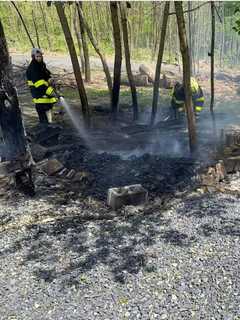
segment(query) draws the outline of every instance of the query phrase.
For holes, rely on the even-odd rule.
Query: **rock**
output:
[[[41,144],[31,143],[30,146],[32,156],[34,160],[35,161],[37,162],[43,160],[46,155],[48,151],[48,149],[47,148],[40,145]]]
[[[135,184],[137,185],[133,185],[117,188],[110,188],[108,191],[107,204],[114,210],[116,210],[120,208],[124,205],[138,205],[146,203],[148,199],[148,192],[139,184]]]
[[[148,76],[147,75],[139,74],[135,74],[134,76],[133,74],[134,81],[136,86],[149,86]],[[121,84],[124,85],[129,85],[129,81],[127,75],[123,75],[121,78]]]
[[[55,174],[57,173],[64,168],[64,167],[61,162],[60,162],[56,159],[47,159],[46,161],[42,161],[44,162],[38,164],[38,168],[48,175],[50,176]]]
[[[148,81],[152,83],[154,82],[154,73],[150,68],[143,64],[142,63],[139,67],[139,71],[141,75],[144,75],[148,77]]]

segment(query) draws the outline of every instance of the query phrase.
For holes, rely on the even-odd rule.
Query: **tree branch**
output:
[[[214,7],[220,22],[223,23],[222,19],[215,4],[214,3]]]
[[[35,46],[32,40],[27,28],[22,16],[19,10],[14,2],[15,1],[11,1],[12,4],[16,10],[21,20],[23,25],[28,37],[30,42],[31,42],[32,47],[34,48]]]
[[[183,12],[184,14],[190,12],[194,11],[209,3],[209,2],[210,1],[206,2],[190,10],[187,10]],[[173,15],[177,13],[176,12],[173,12],[169,13],[169,15]]]

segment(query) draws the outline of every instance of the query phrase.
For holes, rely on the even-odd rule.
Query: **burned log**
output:
[[[0,127],[1,127],[3,147],[0,156],[1,157],[0,170],[0,175],[14,176],[16,187],[25,193],[32,195],[34,194],[34,185],[32,179],[32,163],[33,163],[30,151],[27,142],[23,125],[21,111],[20,109],[16,90],[9,80],[3,80],[0,89]]]

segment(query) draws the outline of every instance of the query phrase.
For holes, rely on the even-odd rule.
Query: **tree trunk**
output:
[[[182,56],[183,68],[183,77],[184,85],[185,99],[185,103],[187,114],[188,126],[189,140],[190,152],[192,153],[196,151],[197,147],[197,141],[196,130],[195,119],[192,104],[191,88],[190,81],[190,69],[189,52],[187,40],[184,16],[183,12],[182,1],[175,1],[175,7],[177,20],[178,28],[180,43],[180,48]]]
[[[86,82],[90,82],[91,81],[91,77],[90,64],[89,53],[87,41],[85,29],[81,16],[79,15],[79,20],[81,36],[83,50],[85,66],[85,80]],[[76,3],[76,5],[82,9],[82,2],[78,2],[80,3]],[[77,12],[79,13],[79,11]]]
[[[214,1],[211,1],[211,12],[212,20],[211,18],[212,26],[212,30],[211,47],[211,96],[210,109],[211,113],[213,113],[214,99],[214,57],[215,39],[215,8]]]
[[[162,25],[161,32],[161,36],[157,61],[156,69],[155,72],[155,76],[153,94],[152,108],[151,119],[151,125],[153,125],[155,120],[157,109],[157,108],[159,93],[160,80],[161,68],[162,61],[164,49],[165,40],[167,27],[168,15],[169,11],[170,3],[171,2],[167,1],[164,8]]]
[[[189,41],[189,50],[190,66],[190,73],[191,77],[193,73],[193,68],[192,51],[192,18],[190,10],[192,9],[192,2],[190,1],[188,1],[188,25]]]
[[[60,2],[55,2],[56,7],[57,11],[61,24],[70,55],[74,72],[76,81],[82,106],[82,110],[84,118],[85,125],[90,126],[90,115],[87,97],[85,89],[79,64],[77,56],[72,37],[66,17],[64,11],[63,4]]]
[[[89,26],[88,26],[87,22],[84,17],[81,7],[78,6],[78,12],[81,17],[82,22],[90,40],[95,50],[99,56],[101,60],[103,67],[104,73],[105,73],[108,87],[110,94],[112,91],[112,81],[111,76],[106,60],[104,56],[101,52],[99,48],[98,44],[91,31]]]
[[[82,45],[81,34],[79,30],[78,31],[79,24],[77,23],[78,11],[77,6],[75,6],[74,19],[73,23],[76,37],[77,39],[79,49],[79,53],[81,64],[81,69],[83,73],[84,75],[85,73],[85,65],[83,51]]]
[[[121,38],[119,21],[118,16],[118,11],[117,2],[113,1],[115,2],[110,2],[111,18],[112,19],[113,33],[115,51],[114,70],[114,76],[112,93],[111,100],[111,105],[113,120],[116,120],[118,111],[119,95],[120,91],[121,71],[122,59]]]
[[[137,93],[135,84],[132,72],[131,65],[130,51],[128,39],[127,15],[126,10],[125,3],[121,2],[119,2],[121,15],[122,26],[123,38],[125,53],[125,57],[127,73],[131,90],[132,97],[133,115],[133,119],[136,120],[138,119],[138,110]]]
[[[36,17],[34,13],[34,10],[32,10],[32,14],[33,22],[34,27],[36,36],[36,40],[38,48],[41,48],[39,39],[39,35],[37,26],[36,21],[37,21]]]
[[[44,26],[45,30],[48,43],[49,48],[51,51],[51,44],[49,32],[47,24],[46,16],[41,2],[39,0],[38,4],[39,3],[40,10],[42,15],[43,23],[44,21]]]
[[[0,74],[0,126],[4,145],[3,148],[0,161],[4,160],[5,162],[1,163],[0,168],[1,174],[12,175],[14,176],[16,185],[20,190],[30,195],[34,195],[34,185],[32,179],[32,174],[31,170],[32,160],[31,154],[28,147],[22,120],[21,112],[19,105],[16,89],[14,88],[9,80],[10,64],[10,60],[5,36],[1,21],[0,19],[0,65],[2,66]]]

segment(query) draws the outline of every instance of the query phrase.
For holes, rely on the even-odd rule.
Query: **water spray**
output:
[[[64,108],[73,124],[79,135],[85,142],[88,147],[90,146],[90,141],[88,133],[87,133],[81,120],[80,119],[79,115],[76,114],[71,108],[63,96],[59,95],[59,97],[58,97],[61,104]]]

